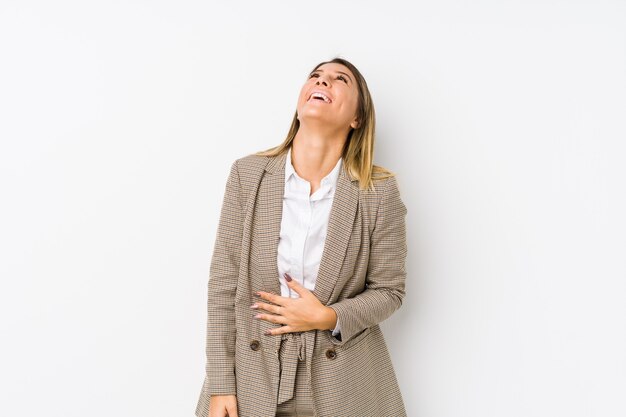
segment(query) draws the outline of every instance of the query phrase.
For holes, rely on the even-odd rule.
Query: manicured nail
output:
[[[258,314],[253,317],[258,319],[259,317],[260,319],[260,314]]]
[[[257,309],[258,308],[258,304],[254,304],[249,308],[253,309]]]
[[[291,282],[292,280],[292,279],[288,273],[285,273],[284,275],[286,280],[288,281],[286,282]]]
[[[271,335],[271,331],[269,330],[267,330],[263,333],[266,335]]]
[[[260,296],[260,294],[261,296],[260,291],[258,291],[254,293],[256,294],[254,295]]]

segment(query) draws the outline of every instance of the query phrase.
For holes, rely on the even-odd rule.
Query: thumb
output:
[[[306,295],[309,291],[296,280],[295,280],[287,273],[285,273],[284,276],[287,282],[288,288],[292,289],[298,293],[301,297]]]

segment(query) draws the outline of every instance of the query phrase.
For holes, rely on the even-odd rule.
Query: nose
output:
[[[318,85],[322,84],[327,87],[328,85],[328,84],[323,75],[319,75],[319,76],[316,82],[316,85]]]

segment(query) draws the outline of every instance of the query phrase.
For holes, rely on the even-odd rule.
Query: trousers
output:
[[[282,336],[279,354],[281,362],[281,378],[279,386],[279,396],[280,400],[277,406],[276,417],[315,417],[312,396],[308,382],[306,372],[306,367],[304,351],[305,347],[300,333],[289,333]]]

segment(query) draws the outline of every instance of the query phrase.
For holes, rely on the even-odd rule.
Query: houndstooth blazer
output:
[[[401,199],[396,177],[375,181],[375,190],[359,190],[357,180],[351,180],[342,163],[330,216],[325,244],[313,293],[324,304],[334,309],[341,324],[341,340],[333,337],[330,330],[313,330],[303,333],[307,374],[317,415],[323,417],[401,417],[407,415],[385,340],[379,325],[400,307],[405,294],[405,261],[407,252],[405,224],[406,207]],[[197,417],[208,417],[210,394],[237,394],[239,417],[275,417],[280,373],[279,347],[281,335],[264,335],[264,330],[281,325],[254,319],[250,305],[262,299],[254,294],[259,290],[280,294],[277,266],[277,252],[282,212],[286,153],[275,157],[248,155],[236,160],[232,165],[226,185],[214,249],[209,272],[206,347],[206,373],[195,411]]]

